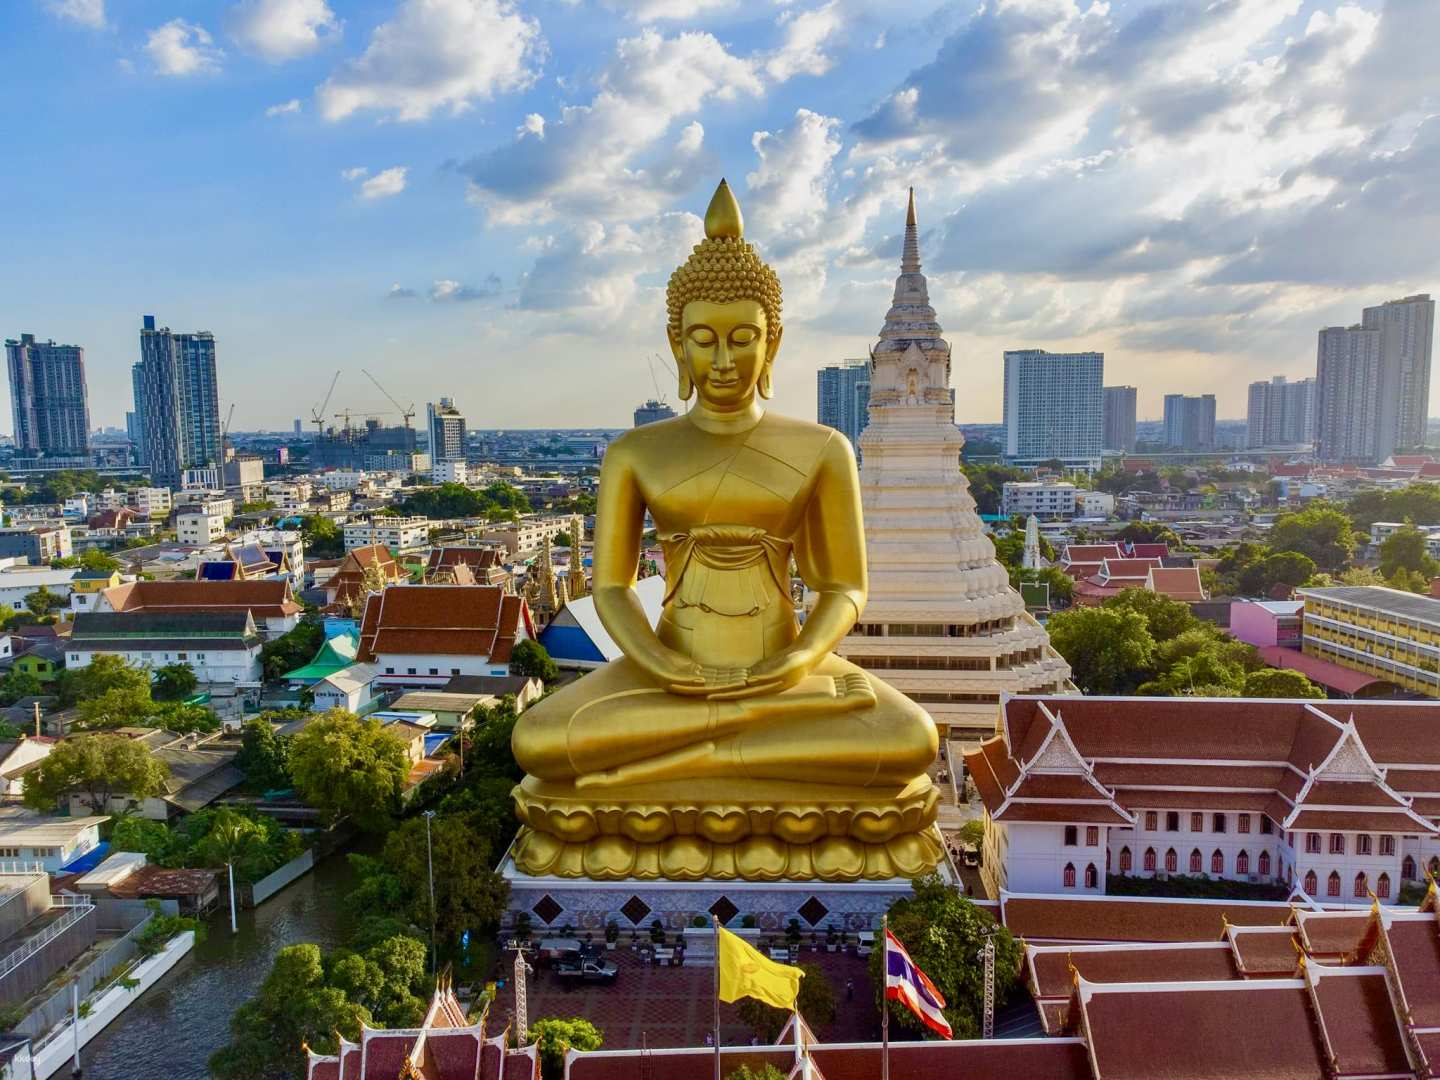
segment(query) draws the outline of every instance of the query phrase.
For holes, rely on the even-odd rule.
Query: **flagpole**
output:
[[[720,942],[719,933],[720,929],[718,917],[712,914],[712,923],[714,934],[714,1039],[715,1048],[713,1076],[715,1080],[721,1080],[721,1039],[720,1016]]]
[[[888,976],[888,913],[882,916],[882,979],[881,983],[882,995],[882,1080],[890,1080],[888,1031],[889,1027],[888,997],[886,983]]]
[[[801,1017],[798,1011],[798,998],[794,1008],[792,1024],[794,1037],[794,1044],[796,1055],[796,1065],[800,1067],[799,1077],[803,1080],[810,1080],[811,1075],[808,1058],[804,1044],[801,1029]]]

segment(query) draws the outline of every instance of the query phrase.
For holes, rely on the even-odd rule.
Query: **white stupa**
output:
[[[862,457],[861,481],[869,566],[869,600],[861,621],[836,651],[897,687],[932,713],[944,739],[986,737],[993,733],[1001,693],[1072,692],[1069,666],[1050,646],[1046,632],[1025,609],[982,526],[960,464],[964,436],[954,423],[954,393],[950,387],[951,351],[929,302],[927,281],[921,270],[913,188],[910,195],[901,267],[892,303],[872,356],[868,423],[859,441]]]

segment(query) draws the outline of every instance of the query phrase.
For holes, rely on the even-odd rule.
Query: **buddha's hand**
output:
[[[743,686],[724,693],[711,693],[713,697],[744,698],[779,693],[796,685],[814,669],[819,660],[808,651],[791,648],[782,651],[757,663],[745,676]]]
[[[657,642],[655,648],[642,655],[632,655],[632,659],[663,689],[670,693],[695,696],[706,695],[709,691],[704,669],[700,665],[684,655]]]

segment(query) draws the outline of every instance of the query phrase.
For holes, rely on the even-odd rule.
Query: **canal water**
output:
[[[355,882],[343,851],[323,859],[315,869],[254,910],[239,912],[237,936],[230,933],[227,908],[220,911],[209,921],[207,939],[82,1050],[84,1080],[203,1080],[209,1076],[207,1062],[212,1053],[229,1042],[229,1018],[257,989],[269,971],[274,956],[282,947],[306,941],[329,947],[342,942],[349,928],[342,901]]]

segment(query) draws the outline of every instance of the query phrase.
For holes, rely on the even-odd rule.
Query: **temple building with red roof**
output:
[[[304,609],[294,598],[289,581],[283,577],[259,580],[199,580],[137,581],[108,588],[100,592],[92,610],[97,613],[137,614],[168,614],[248,612],[262,638],[269,639],[281,636],[296,626]]]
[[[1108,873],[1148,877],[1183,875],[1282,885],[1326,903],[1396,903],[1402,883],[1423,880],[1427,867],[1440,867],[1440,711],[1429,702],[1171,698],[1089,698],[1024,696],[1007,699],[1001,706],[997,734],[964,757],[985,809],[984,874],[991,895],[1012,892],[1102,895]]]
[[[533,624],[525,599],[494,585],[396,585],[368,595],[361,624],[358,660],[378,667],[377,686],[415,689],[442,687],[456,676],[508,676],[511,653],[517,641],[535,636]]]

